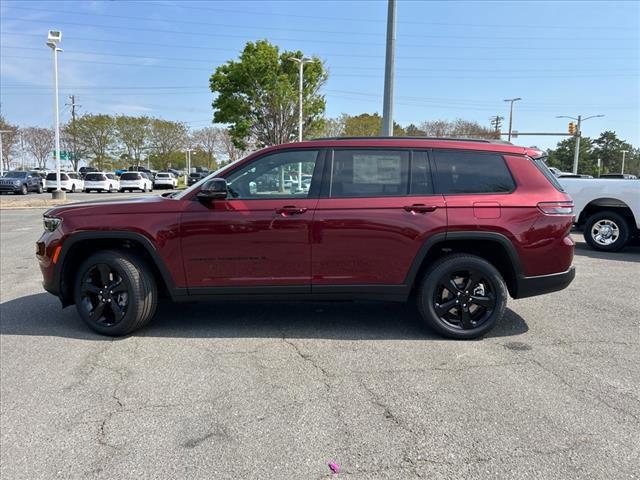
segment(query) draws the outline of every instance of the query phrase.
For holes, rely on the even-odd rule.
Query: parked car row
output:
[[[159,172],[153,177],[145,171],[125,171],[118,177],[114,172],[103,172],[93,169],[89,171],[85,170],[84,176],[74,172],[60,172],[60,188],[64,191],[72,193],[79,192],[115,192],[136,191],[149,192],[156,188],[164,188],[173,189],[177,188],[178,183],[177,179],[172,172]],[[7,172],[0,180],[0,193],[13,193],[26,195],[30,192],[41,193],[45,190],[50,193],[57,189],[57,174],[53,172],[47,172],[35,171],[15,171]]]

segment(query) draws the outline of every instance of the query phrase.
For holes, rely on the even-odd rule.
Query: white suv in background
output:
[[[77,173],[71,172],[60,172],[60,188],[65,191],[72,192],[79,192],[83,190],[83,181]],[[51,172],[46,175],[45,182],[45,187],[47,192],[51,192],[57,189],[57,176],[56,172]]]
[[[111,193],[119,190],[119,182],[115,174],[102,172],[90,172],[85,175],[84,184],[84,191],[88,193],[93,190],[98,191],[96,192],[105,191]]]
[[[177,188],[177,180],[172,173],[168,172],[160,172],[156,174],[154,181],[154,188],[169,188],[173,189]]]
[[[133,171],[131,172],[124,172],[120,177],[120,192],[137,190],[141,190],[143,192],[149,191],[153,191],[153,183],[147,175],[146,173]]]

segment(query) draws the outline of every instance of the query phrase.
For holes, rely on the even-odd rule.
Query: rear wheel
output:
[[[585,224],[583,233],[585,240],[593,249],[601,251],[619,251],[625,246],[629,238],[630,231],[627,221],[620,215],[611,211],[602,211],[595,214],[588,218]]]
[[[457,339],[470,339],[480,337],[489,331],[504,314],[507,300],[507,290],[503,279],[495,267],[481,257],[464,254],[455,254],[440,259],[425,272],[418,291],[417,301],[419,310],[427,326],[445,336]]]
[[[153,316],[156,310],[158,293],[155,280],[144,262],[123,252],[108,250],[91,255],[79,268],[75,281],[74,296],[76,307],[81,317],[93,330],[104,335],[119,336],[128,334],[144,326]]]

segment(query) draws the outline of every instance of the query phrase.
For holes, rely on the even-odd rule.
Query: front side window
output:
[[[407,195],[408,189],[409,152],[396,150],[334,150],[330,167],[330,178],[329,197],[362,197],[395,196]]]
[[[298,150],[279,152],[267,155],[252,162],[229,174],[226,178],[231,198],[244,199],[294,198],[308,198],[311,186],[311,179],[315,170],[318,156],[318,150]]]
[[[515,183],[502,156],[498,154],[492,153],[461,151],[436,151],[434,152],[438,193],[447,194],[505,193],[515,190]]]

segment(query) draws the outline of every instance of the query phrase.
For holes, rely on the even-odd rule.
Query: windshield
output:
[[[221,173],[237,163],[244,159],[239,159],[232,163],[224,166],[204,177],[194,184],[188,188],[178,193],[171,198],[180,199],[197,189],[204,183],[210,179],[214,178]]]
[[[5,174],[5,178],[26,178],[27,174],[27,172],[21,172],[16,171],[12,172],[8,172]]]

